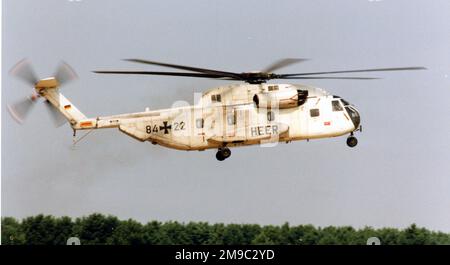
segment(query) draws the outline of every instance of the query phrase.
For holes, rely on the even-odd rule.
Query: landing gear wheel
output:
[[[219,148],[218,152],[216,154],[216,159],[220,161],[222,161],[228,158],[231,154],[231,150],[229,148],[223,147],[225,148]]]
[[[348,137],[346,142],[349,147],[354,147],[356,146],[358,142],[357,138],[353,136],[350,136]]]
[[[216,158],[218,161],[222,161],[226,159],[224,157],[222,153],[223,152],[218,151],[216,154]]]

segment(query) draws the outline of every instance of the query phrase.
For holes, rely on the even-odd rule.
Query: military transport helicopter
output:
[[[208,78],[233,81],[243,81],[247,84],[231,84],[210,89],[204,92],[195,105],[156,110],[147,109],[142,112],[88,118],[60,93],[59,87],[67,82],[77,78],[75,73],[65,62],[60,65],[53,77],[42,79],[37,78],[27,60],[22,60],[10,72],[33,86],[35,91],[32,96],[8,107],[12,116],[21,123],[38,98],[43,97],[58,126],[63,118],[69,122],[75,134],[77,130],[88,130],[110,128],[117,128],[122,132],[142,142],[146,141],[170,148],[181,150],[196,150],[217,149],[216,157],[220,162],[231,156],[230,147],[247,146],[256,144],[285,142],[342,136],[348,134],[346,143],[350,147],[357,146],[357,140],[353,132],[361,131],[360,114],[354,106],[342,98],[331,94],[320,88],[301,84],[268,84],[267,81],[277,79],[289,80],[296,79],[347,79],[364,80],[377,79],[370,77],[338,77],[333,74],[348,73],[412,70],[422,70],[427,68],[420,67],[380,68],[372,69],[280,74],[273,73],[283,67],[307,60],[290,58],[277,61],[262,71],[237,73],[137,59],[125,59],[130,62],[178,69],[186,72],[136,71],[93,71],[98,74],[147,75],[154,75]]]

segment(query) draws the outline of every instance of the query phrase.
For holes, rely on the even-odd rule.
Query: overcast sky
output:
[[[2,216],[24,217],[41,213],[77,217],[96,212],[116,215],[121,219],[194,221],[281,224],[343,225],[403,228],[413,223],[435,230],[450,231],[450,1],[387,1],[344,0],[340,1],[196,1],[4,0],[3,4],[2,97]],[[345,145],[346,137],[280,144],[275,148],[248,147],[232,149],[232,157],[223,162],[216,161],[214,150],[188,152],[172,150],[136,141],[115,129],[95,131],[71,150],[72,132],[68,125],[55,129],[42,104],[37,105],[24,126],[17,125],[6,111],[6,104],[27,95],[32,90],[8,74],[9,69],[25,56],[30,59],[40,77],[51,76],[59,60],[63,59],[77,71],[80,78],[61,90],[80,110],[90,117],[170,107],[177,100],[193,101],[193,93],[229,83],[225,81],[164,77],[95,75],[91,71],[97,69],[165,69],[120,61],[124,58],[139,58],[234,71],[258,70],[282,57],[307,57],[310,61],[285,68],[282,72],[320,71],[380,67],[427,66],[428,71],[365,74],[384,79],[367,81],[327,80],[304,80],[306,84],[319,86],[355,104],[362,116],[363,133],[356,133],[360,143],[353,150]]]

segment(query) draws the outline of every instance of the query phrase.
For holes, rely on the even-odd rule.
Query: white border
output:
[[[3,13],[2,14],[3,1],[0,0],[0,28],[1,32],[0,37],[0,88],[3,89],[2,84],[2,41],[3,29],[2,25]],[[2,184],[1,175],[1,151],[0,154],[0,217],[2,217],[3,217],[1,209],[2,200],[1,197],[1,193],[2,187],[1,182]],[[0,151],[1,149],[1,121],[1,116],[3,115],[0,115]],[[1,244],[1,218],[0,219],[0,246]],[[0,90],[0,110],[1,108],[1,102],[2,90]]]

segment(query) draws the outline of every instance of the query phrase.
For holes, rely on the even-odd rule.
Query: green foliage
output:
[[[74,236],[79,238],[83,244],[91,245],[106,244],[113,235],[120,222],[116,217],[110,216],[106,216],[99,214],[92,214],[91,216],[76,219],[74,229]]]
[[[258,244],[269,245],[281,244],[285,243],[281,241],[281,231],[280,227],[274,227],[276,226],[268,225],[270,226],[266,226],[262,227],[261,232],[257,235],[256,236],[252,242],[252,244]]]
[[[170,221],[161,226],[160,230],[161,236],[161,242],[158,243],[161,244],[167,244],[171,245],[186,244],[190,244],[190,240],[187,233],[184,225],[179,223],[175,221],[175,222]]]
[[[21,245],[25,244],[25,236],[23,232],[22,231],[20,223],[15,219],[10,217],[6,217],[1,219],[1,236],[2,244],[9,245]]]
[[[139,223],[133,220],[129,219],[130,220],[120,222],[113,231],[111,236],[106,239],[107,244],[116,245],[137,245],[144,244],[145,240],[144,227]]]
[[[368,227],[357,230],[352,227],[335,227],[331,226],[322,228],[309,225],[290,226],[287,222],[281,226],[249,224],[210,224],[203,222],[190,222],[186,224],[173,221],[163,223],[152,221],[144,225],[131,219],[122,221],[113,216],[107,216],[100,214],[94,214],[73,220],[68,217],[58,217],[39,215],[26,218],[20,221],[10,217],[2,218],[1,228],[2,244],[9,245],[65,245],[69,237],[78,237],[82,244],[103,244],[126,245],[161,244],[186,244],[190,245],[213,244],[241,245],[256,244],[283,244],[287,245],[338,244],[361,245],[366,244],[368,237],[378,237],[383,245],[401,245],[408,244],[419,245],[450,244],[450,234],[430,231],[424,228],[418,227],[414,224],[403,230],[388,228],[375,229]]]
[[[419,228],[414,224],[413,224],[405,230],[400,236],[400,244],[415,245],[426,245],[435,244],[430,231],[429,231],[424,228]]]
[[[195,223],[193,222],[189,222],[185,227],[187,239],[188,237],[190,241],[189,244],[198,245],[208,244],[208,240],[209,240],[211,234],[211,230],[209,224],[204,222]]]
[[[26,242],[24,243],[31,245],[47,245],[57,243],[54,241],[58,231],[55,218],[51,216],[38,215],[34,217],[29,217],[23,220],[21,225],[21,229],[25,236]]]

